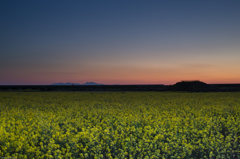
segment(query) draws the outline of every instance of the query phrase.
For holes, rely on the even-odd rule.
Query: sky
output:
[[[199,80],[206,83],[240,83],[240,4],[240,0],[167,0],[163,1],[155,0],[81,0],[20,0],[0,0],[0,85],[44,85],[62,82],[80,83],[93,82],[104,84],[172,84],[185,80]]]

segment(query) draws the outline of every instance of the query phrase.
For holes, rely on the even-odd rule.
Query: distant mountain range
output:
[[[50,85],[103,85],[105,84],[100,84],[93,82],[87,82],[83,84],[75,83],[65,82],[67,83],[55,83]]]

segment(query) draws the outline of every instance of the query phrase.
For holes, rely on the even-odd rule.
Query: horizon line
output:
[[[86,84],[73,84],[75,85],[67,84],[58,84],[60,85],[56,84],[2,84],[4,85],[0,84],[0,86],[99,86],[106,85],[104,86],[108,85],[110,86],[117,85],[115,86],[119,85],[117,86],[132,85],[161,85],[166,86],[175,85],[176,83],[172,84],[88,84],[90,85]],[[221,85],[228,84],[226,85],[239,84],[240,86],[240,83],[207,83],[206,84],[212,85],[221,84]]]

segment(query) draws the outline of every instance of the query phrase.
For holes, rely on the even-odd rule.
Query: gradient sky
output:
[[[184,80],[198,80],[208,83],[240,83],[240,0],[170,0],[166,1],[148,0],[134,0],[87,0],[83,1],[75,0],[51,0],[1,0],[0,5],[0,85],[47,84],[62,82],[84,83],[91,81],[104,84],[172,84]]]

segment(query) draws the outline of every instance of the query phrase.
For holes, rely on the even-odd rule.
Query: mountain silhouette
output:
[[[171,85],[171,90],[180,91],[185,91],[200,92],[205,91],[203,92],[214,91],[218,91],[218,88],[213,86],[200,81],[196,81],[198,80],[194,81],[184,81],[178,82],[172,86]]]
[[[50,85],[102,85],[104,84],[100,84],[93,82],[87,82],[83,84],[75,83],[68,82],[64,83],[55,83]]]

